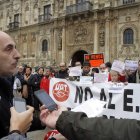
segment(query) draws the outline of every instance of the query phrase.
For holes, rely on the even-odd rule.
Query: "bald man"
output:
[[[13,40],[7,33],[0,31],[0,138],[4,137],[4,136],[8,135],[8,134],[10,130],[10,118],[11,116],[10,109],[12,106],[13,102],[13,96],[11,84],[7,79],[8,76],[12,76],[16,71],[18,62],[20,58],[20,53],[16,50],[15,46],[16,46],[14,41]],[[32,116],[33,110],[31,109],[29,116]],[[26,115],[22,115],[23,117]],[[19,121],[19,119],[16,120]],[[19,116],[21,116],[20,114]]]

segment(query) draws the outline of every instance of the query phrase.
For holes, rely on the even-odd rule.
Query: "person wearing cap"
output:
[[[91,66],[89,62],[87,61],[86,60],[83,64],[82,71],[82,76],[91,76],[91,71],[90,70]]]

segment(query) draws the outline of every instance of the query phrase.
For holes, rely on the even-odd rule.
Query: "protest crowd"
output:
[[[41,130],[46,127],[52,128],[52,131],[48,132],[44,138],[44,140],[79,140],[83,139],[94,140],[138,140],[140,137],[140,132],[139,113],[140,109],[139,102],[139,95],[140,71],[140,61],[126,60],[123,62],[119,60],[115,60],[112,64],[109,62],[101,63],[95,67],[90,61],[78,62],[80,61],[75,62],[75,66],[73,68],[71,65],[67,66],[65,62],[61,62],[58,69],[55,69],[51,66],[44,67],[40,66],[33,68],[27,65],[17,66],[17,63],[20,58],[20,53],[16,50],[14,40],[7,34],[0,31],[0,62],[1,66],[0,71],[0,81],[1,85],[0,90],[0,138],[3,140],[9,139],[10,140],[27,140],[26,135],[27,131]],[[35,93],[41,89],[53,99],[57,106],[54,110],[50,110],[38,100]],[[13,97],[18,98],[18,102],[25,98],[27,109],[21,112],[16,111],[16,106],[13,102]],[[18,109],[21,104],[19,104]]]

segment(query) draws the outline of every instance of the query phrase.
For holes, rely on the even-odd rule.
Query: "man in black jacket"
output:
[[[66,79],[68,76],[68,70],[66,65],[67,64],[63,62],[61,63],[60,64],[60,71],[59,69],[58,73],[55,74],[56,79],[57,78]]]
[[[0,78],[1,76],[0,81],[0,138],[8,134],[9,133],[10,117],[10,109],[12,102],[12,89],[10,84],[11,84],[7,78],[2,78],[4,77],[13,75],[16,71],[17,64],[20,57],[20,56],[19,52],[15,49],[15,44],[11,37],[5,33],[0,31]]]
[[[8,79],[7,81],[7,77],[9,77],[16,73],[17,65],[18,61],[20,57],[20,56],[19,52],[15,49],[15,43],[11,37],[7,34],[4,32],[0,31],[0,138],[5,136],[9,133],[10,119],[10,108],[12,105],[12,98],[13,98],[11,82]],[[38,129],[39,124],[41,125],[39,120],[34,120],[32,127],[32,129]]]

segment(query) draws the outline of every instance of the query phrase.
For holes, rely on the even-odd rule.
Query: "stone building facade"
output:
[[[56,65],[63,61],[67,63],[71,62],[73,66],[75,61],[79,61],[84,62],[83,58],[84,54],[91,53],[98,53],[103,52],[105,57],[105,61],[113,61],[114,59],[118,59],[123,60],[128,59],[139,60],[140,46],[140,0],[0,0],[0,30],[6,31],[13,37],[17,44],[17,48],[22,55],[20,63],[28,64],[32,66],[39,65]]]

